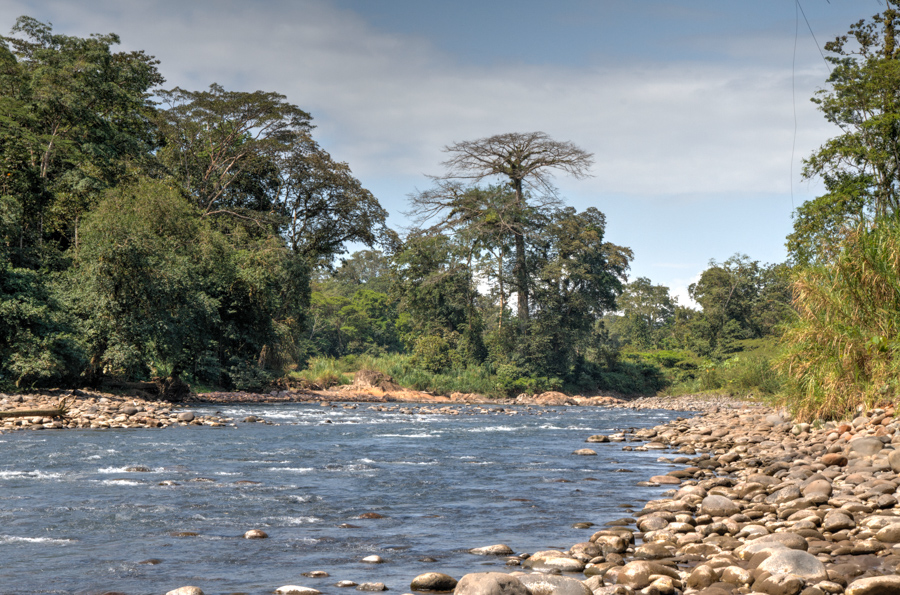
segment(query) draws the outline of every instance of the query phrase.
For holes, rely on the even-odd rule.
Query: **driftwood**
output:
[[[60,400],[56,408],[48,409],[22,410],[0,411],[0,418],[27,417],[67,417],[70,406],[75,397],[69,397]]]

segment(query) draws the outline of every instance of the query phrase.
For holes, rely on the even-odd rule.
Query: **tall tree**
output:
[[[616,326],[621,328],[623,337],[626,342],[643,348],[653,347],[657,348],[661,347],[664,331],[674,320],[678,300],[670,295],[668,286],[654,285],[648,277],[640,277],[626,285],[618,301],[618,309],[621,313],[621,319]]]
[[[288,102],[278,93],[258,91],[252,93],[228,91],[214,83],[207,91],[195,92],[177,88],[159,93],[166,109],[159,111],[158,123],[165,144],[158,155],[190,195],[204,217],[223,214],[260,223],[265,222],[265,214],[274,214],[279,206],[276,195],[278,186],[276,161],[301,141],[307,139],[312,128],[311,115]]]
[[[616,298],[621,294],[632,256],[632,250],[604,241],[606,223],[605,216],[593,206],[578,214],[574,208],[568,207],[549,214],[540,238],[532,244],[529,257],[530,267],[535,273],[533,281],[533,314],[530,324],[536,330],[522,340],[527,346],[528,356],[537,372],[565,377],[583,359],[596,323],[606,312],[616,309]]]
[[[0,159],[1,194],[16,197],[20,219],[15,240],[19,251],[38,244],[50,233],[57,232],[62,243],[77,242],[77,222],[103,190],[116,184],[127,171],[127,164],[148,159],[155,144],[154,130],[150,120],[153,110],[152,89],[163,81],[157,70],[157,61],[142,52],[113,52],[111,48],[120,42],[115,33],[81,38],[53,33],[50,25],[28,17],[19,17],[9,37],[0,37]]]
[[[529,274],[527,264],[526,248],[528,232],[528,219],[531,211],[558,204],[555,190],[551,183],[553,174],[559,171],[580,178],[587,176],[594,157],[572,143],[553,140],[543,132],[501,134],[470,141],[464,141],[448,145],[444,149],[451,157],[442,164],[448,169],[444,175],[432,178],[438,183],[438,190],[446,189],[452,192],[440,191],[431,196],[421,194],[418,200],[420,207],[438,212],[455,206],[455,182],[478,183],[489,178],[499,178],[509,184],[513,191],[513,203],[505,211],[508,215],[506,221],[512,235],[515,251],[513,271],[517,296],[517,314],[521,330],[526,329],[529,316]]]
[[[377,245],[390,252],[397,248],[399,241],[395,232],[387,227],[388,212],[382,207],[376,197],[353,176],[347,163],[336,161],[310,138],[298,135],[294,137],[291,147],[281,155],[277,163],[279,174],[278,197],[287,220],[285,234],[292,249],[312,261],[319,260],[329,265],[335,256],[344,252],[346,243],[357,242],[373,247]]]
[[[852,25],[848,33],[826,44],[825,49],[832,54],[826,59],[834,65],[828,80],[830,88],[820,91],[814,99],[827,120],[841,128],[841,134],[829,140],[805,161],[804,174],[806,178],[821,176],[839,182],[836,188],[829,188],[829,193],[846,189],[848,180],[863,191],[866,205],[870,213],[876,216],[896,215],[900,209],[900,97],[896,91],[900,86],[900,50],[895,40],[900,21],[897,0],[886,0],[887,9],[868,21],[862,20]],[[850,215],[857,213],[856,205],[850,204]]]

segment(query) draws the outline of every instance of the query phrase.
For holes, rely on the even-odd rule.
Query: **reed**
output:
[[[900,369],[900,341],[897,336],[900,325],[900,225],[892,221],[881,221],[871,229],[859,228],[847,236],[836,259],[828,265],[806,268],[797,273],[794,285],[794,303],[798,317],[783,336],[785,349],[777,365],[790,379],[782,402],[803,417],[833,419],[851,415],[856,409],[894,400],[898,393],[898,373]]]

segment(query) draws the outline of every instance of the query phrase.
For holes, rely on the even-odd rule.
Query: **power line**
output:
[[[799,0],[795,0],[796,6],[799,10],[803,17],[819,52],[830,73],[832,69],[830,64],[826,58],[820,46],[808,20],[802,7]],[[795,53],[796,51],[796,35],[795,37]]]
[[[799,0],[795,0],[795,40],[793,49],[792,64],[792,104],[794,124],[794,128],[790,166],[790,188],[792,211],[794,207],[793,178],[793,167],[795,155],[798,126],[796,107],[796,59],[799,34],[799,17],[802,16],[821,56],[830,74],[832,69],[821,48],[813,30]],[[831,0],[827,0],[829,4]]]

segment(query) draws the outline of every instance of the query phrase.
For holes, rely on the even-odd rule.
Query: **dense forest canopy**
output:
[[[326,385],[363,366],[378,368],[411,388],[474,391],[496,396],[550,390],[650,393],[675,385],[687,390],[781,390],[800,366],[796,349],[781,377],[769,366],[780,335],[798,338],[798,314],[823,311],[802,302],[835,266],[847,277],[856,251],[867,249],[866,229],[885,229],[897,215],[897,116],[894,30],[899,21],[893,1],[886,11],[827,45],[834,67],[827,88],[813,99],[842,132],[807,159],[804,175],[824,179],[827,194],[798,208],[787,263],[764,264],[741,253],[709,264],[688,291],[693,304],[679,304],[668,288],[643,277],[628,279],[633,251],[607,241],[607,217],[595,207],[575,210],[553,184],[554,176],[589,177],[594,157],[582,148],[540,132],[512,132],[447,144],[443,170],[411,196],[408,215],[414,226],[400,234],[388,226],[388,213],[346,164],[317,144],[313,116],[275,91],[234,91],[215,84],[202,91],[166,87],[157,60],[143,52],[118,52],[116,34],[69,37],[30,17],[21,17],[0,44],[0,387],[97,384],[155,378],[183,379],[197,386],[260,390],[277,381]],[[893,353],[894,330],[882,328],[866,345]]]

